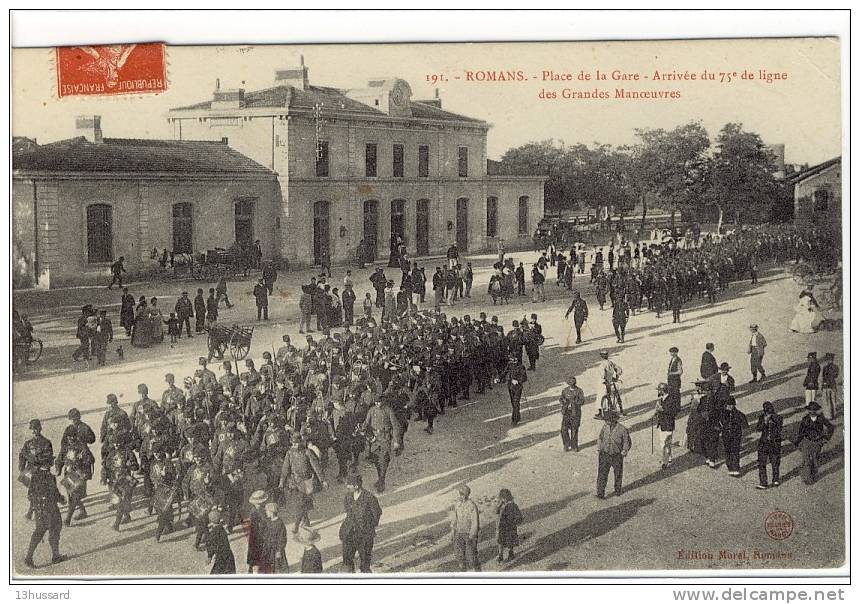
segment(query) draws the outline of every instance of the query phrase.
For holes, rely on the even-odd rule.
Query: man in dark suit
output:
[[[767,465],[769,461],[772,469],[772,481],[771,486],[780,486],[780,470],[783,418],[777,414],[773,405],[770,401],[764,401],[763,406],[763,414],[759,417],[756,430],[761,433],[757,449],[758,457],[757,461],[759,476],[759,482],[758,489],[768,489]]]
[[[347,478],[346,484],[348,492],[344,498],[345,517],[339,531],[339,537],[342,543],[342,553],[344,568],[351,573],[355,573],[354,559],[358,552],[360,563],[360,572],[365,573],[371,572],[370,566],[376,528],[383,512],[376,497],[362,487],[362,477],[356,474]]]
[[[725,409],[720,420],[720,430],[723,444],[725,449],[726,465],[729,475],[733,477],[740,477],[740,452],[743,433],[748,426],[748,422],[746,416],[736,408],[735,398],[731,397],[725,403]]]
[[[581,334],[582,325],[586,322],[588,315],[588,309],[585,300],[581,298],[579,292],[574,292],[574,298],[571,304],[565,314],[565,320],[569,317],[570,313],[574,312],[574,326],[577,334],[576,343],[582,343]]]
[[[718,371],[709,378],[710,386],[710,390],[717,405],[723,405],[730,399],[735,387],[735,379],[729,374],[730,366],[726,361],[719,365]]]
[[[703,380],[707,380],[709,379],[718,372],[719,368],[713,353],[714,351],[714,343],[706,343],[705,348],[706,349],[702,354],[700,368],[700,375]]]

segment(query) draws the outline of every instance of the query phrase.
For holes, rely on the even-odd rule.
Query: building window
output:
[[[497,197],[489,197],[487,200],[486,237],[498,237],[497,204]]]
[[[404,177],[404,146],[401,144],[393,144],[393,177]]]
[[[814,192],[814,201],[813,208],[815,212],[823,212],[827,210],[829,202],[830,196],[830,191],[823,189],[819,189]]]
[[[424,178],[429,177],[429,152],[430,150],[428,145],[419,145],[418,150],[418,176]]]
[[[317,177],[329,177],[329,145],[328,141],[318,141],[315,165],[315,173]]]
[[[235,242],[247,249],[250,249],[254,241],[254,219],[255,203],[251,200],[238,200],[235,205],[234,224]]]
[[[193,207],[191,203],[175,203],[172,208],[173,224],[173,252],[176,254],[188,254],[192,253],[193,243]]]
[[[529,196],[522,196],[519,198],[518,211],[518,235],[529,235]]]
[[[468,147],[459,147],[458,152],[458,173],[460,177],[468,177]]]
[[[365,153],[365,175],[368,177],[377,177],[377,144],[373,143],[367,143]]]
[[[112,207],[105,204],[94,204],[87,207],[87,250],[89,263],[98,263],[109,262],[113,261],[112,236]]]

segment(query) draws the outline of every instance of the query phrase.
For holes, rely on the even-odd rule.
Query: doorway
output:
[[[456,242],[460,253],[468,251],[468,212],[469,200],[466,198],[458,198],[456,206]]]
[[[235,205],[235,218],[234,222],[235,230],[235,241],[242,247],[248,249],[252,247],[254,240],[254,201],[248,200],[240,200]]]
[[[322,264],[322,259],[324,254],[328,256],[330,261],[330,232],[329,201],[319,201],[314,203],[313,236],[313,246],[314,264]]]
[[[391,211],[390,224],[392,236],[399,236],[401,240],[405,242],[405,201],[401,199],[397,199],[391,201]]]
[[[377,251],[378,229],[378,202],[375,200],[366,200],[364,203],[363,237],[365,244],[365,257],[366,261],[371,262],[376,259]]]
[[[416,251],[418,256],[425,256],[429,255],[429,200],[425,199],[421,199],[416,202]]]

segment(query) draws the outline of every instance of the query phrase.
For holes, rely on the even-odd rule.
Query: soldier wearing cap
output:
[[[218,445],[216,452],[213,458],[213,466],[216,475],[221,476],[222,485],[225,493],[225,500],[227,511],[226,517],[227,527],[231,529],[239,522],[239,514],[244,493],[244,484],[245,478],[244,465],[249,453],[249,445],[242,433],[233,425],[224,433],[224,437]]]
[[[83,500],[87,496],[86,483],[92,478],[95,460],[87,445],[90,437],[94,443],[95,436],[86,424],[79,423],[76,428],[74,423],[66,429],[62,439],[61,449],[56,461],[56,475],[61,477],[65,473],[61,483],[66,488],[69,503],[64,525],[69,526],[75,511],[80,507],[80,512],[74,517],[75,521],[84,519],[88,516]],[[80,423],[80,416],[76,409],[72,409],[69,414],[70,419],[75,418]]]
[[[142,426],[145,414],[154,407],[158,406],[156,402],[148,397],[148,386],[145,384],[141,384],[136,388],[141,398],[132,404],[131,421],[134,430],[140,435],[140,427]]]
[[[67,502],[57,488],[56,479],[50,471],[51,466],[54,460],[49,450],[43,447],[39,449],[33,461],[32,473],[28,491],[28,498],[36,520],[35,525],[24,561],[25,565],[30,568],[35,568],[33,557],[36,548],[48,532],[48,541],[52,551],[52,563],[59,563],[64,561],[68,558],[60,553],[59,546],[62,521],[58,505]]]
[[[579,452],[578,441],[578,433],[581,422],[581,409],[585,402],[583,390],[578,387],[576,377],[570,376],[567,380],[567,386],[563,389],[560,399],[561,414],[562,418],[561,425],[561,436],[565,452],[572,450]]]
[[[800,471],[804,484],[811,485],[818,479],[819,455],[824,445],[832,438],[835,428],[823,415],[821,406],[813,400],[805,406],[808,412],[801,421],[797,435],[793,442],[794,446],[802,451],[803,459]]]
[[[172,417],[185,406],[186,400],[184,392],[175,385],[175,376],[171,373],[165,374],[165,381],[167,384],[167,388],[163,393],[161,399],[161,407],[168,416]]]
[[[383,399],[377,395],[374,402],[374,406],[369,409],[363,423],[363,431],[369,442],[369,454],[376,468],[378,479],[375,485],[377,492],[382,493],[385,488],[385,481],[391,458],[391,450],[400,448],[400,435],[401,425],[393,410],[383,404]]]
[[[511,423],[515,426],[521,421],[520,406],[524,385],[528,379],[527,372],[521,360],[512,354],[510,355],[508,364],[503,373],[502,379],[506,381],[508,389],[512,411],[511,416]]]
[[[198,360],[198,365],[202,368],[204,385],[205,384],[211,383],[216,384],[218,383],[216,376],[212,371],[207,368],[208,361],[206,357],[201,356]]]
[[[612,408],[603,413],[604,424],[598,436],[598,454],[597,497],[601,499],[605,498],[605,488],[608,480],[609,470],[613,469],[615,495],[619,497],[622,493],[623,467],[624,458],[631,448],[631,441],[628,429],[618,422],[619,414]]]
[[[37,460],[49,457],[53,459],[53,447],[51,441],[42,435],[42,426],[39,419],[32,419],[28,422],[32,437],[25,442],[19,453],[18,466],[19,473],[24,474],[32,474],[33,470],[37,467]],[[33,510],[32,501],[25,516],[28,520],[32,519]]]
[[[285,500],[294,501],[292,533],[296,533],[302,524],[306,525],[310,524],[308,513],[313,507],[312,494],[314,490],[314,480],[318,479],[324,489],[328,486],[318,459],[315,453],[307,448],[300,434],[294,431],[291,436],[291,447],[285,455],[281,469],[279,484],[279,488],[284,491]]]
[[[157,442],[152,448],[154,458],[150,471],[150,479],[153,485],[153,495],[150,499],[147,512],[152,515],[153,508],[158,518],[155,536],[155,541],[159,542],[162,535],[171,533],[173,529],[173,503],[180,499],[179,493],[180,483],[175,466],[169,458],[169,448],[162,442]]]

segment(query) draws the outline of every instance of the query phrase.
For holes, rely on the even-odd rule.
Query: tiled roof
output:
[[[285,85],[256,91],[245,92],[243,108],[286,107],[289,98],[289,108],[305,109],[312,110],[316,104],[322,104],[324,113],[327,109],[343,110],[380,116],[386,115],[377,109],[348,97],[342,90],[328,87],[310,86],[305,90]],[[481,123],[483,120],[467,117],[416,101],[411,102],[413,118]],[[210,110],[212,100],[191,105],[173,108],[172,111],[199,110]],[[287,92],[292,88],[292,93]]]
[[[236,173],[273,174],[270,170],[219,141],[186,141],[106,138],[100,143],[92,143],[82,136],[40,146],[32,151],[13,154],[13,170],[68,172],[160,172],[210,174]]]
[[[820,173],[834,165],[841,163],[841,156],[826,161],[822,163],[802,171],[787,176],[787,180],[797,183]]]

